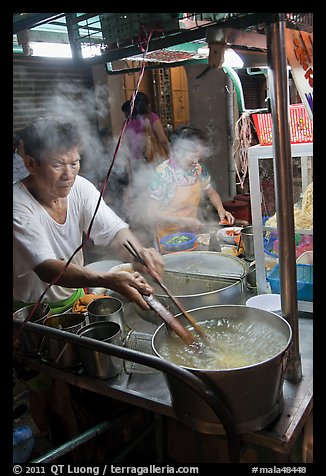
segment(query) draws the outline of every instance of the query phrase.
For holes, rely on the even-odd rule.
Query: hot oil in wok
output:
[[[181,366],[191,368],[210,370],[217,370],[224,369],[239,368],[262,362],[271,358],[283,350],[287,343],[286,339],[279,330],[271,327],[267,323],[233,318],[224,318],[207,320],[199,323],[210,338],[210,342],[209,347],[202,342],[202,350],[199,351],[193,347],[185,345],[176,334],[173,333],[164,337],[158,350],[161,356],[167,360]],[[190,331],[195,333],[194,329],[189,327]]]

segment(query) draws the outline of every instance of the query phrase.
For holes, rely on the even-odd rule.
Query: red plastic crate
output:
[[[291,142],[292,144],[301,143],[309,143],[313,142],[313,123],[309,117],[303,104],[294,104],[289,106],[290,124],[290,130]],[[252,116],[260,144],[261,145],[272,145],[272,119],[270,113],[257,114],[252,114]]]

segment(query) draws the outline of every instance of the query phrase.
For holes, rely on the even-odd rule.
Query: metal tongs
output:
[[[176,319],[173,316],[160,302],[152,296],[144,296],[145,300],[152,309],[159,314],[162,319],[189,345],[197,344],[193,334]],[[153,279],[154,279],[171,299],[188,321],[189,321],[200,336],[208,342],[209,338],[205,332],[192,316],[187,312],[160,279],[152,275]],[[148,268],[143,259],[133,244],[129,240],[123,245],[135,259],[137,261]]]

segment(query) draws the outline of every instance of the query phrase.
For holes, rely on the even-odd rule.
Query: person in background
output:
[[[182,126],[170,134],[171,148],[169,158],[157,166],[148,187],[149,194],[148,209],[148,215],[154,219],[157,246],[162,237],[172,233],[187,231],[196,233],[200,231],[202,224],[197,215],[202,193],[205,193],[218,214],[220,222],[234,223],[234,218],[232,214],[224,209],[222,201],[219,194],[211,184],[211,178],[206,168],[201,162],[210,152],[208,138],[201,130],[188,126]]]
[[[82,242],[83,233],[86,233],[92,220],[94,220],[89,238],[97,245],[106,246],[114,251],[121,259],[129,262],[134,260],[123,245],[129,239],[139,252],[148,268],[142,266],[138,269],[158,277],[162,275],[164,264],[158,252],[152,248],[144,248],[123,220],[101,198],[95,218],[94,214],[101,194],[92,183],[78,174],[80,167],[81,134],[72,122],[55,118],[44,118],[34,122],[25,128],[22,134],[25,151],[24,159],[29,175],[22,180],[13,184],[13,289],[14,311],[31,303],[36,303],[43,294],[43,301],[48,303],[53,314],[59,314],[71,308],[75,302],[83,296],[85,288],[103,287],[112,289],[123,296],[126,300],[136,302],[142,309],[149,309],[143,295],[152,293],[152,289],[139,271],[125,272],[96,271],[84,266],[83,250],[80,246]],[[67,398],[69,391],[64,384],[43,374],[36,374],[26,383],[32,391],[30,407],[34,410],[35,420],[44,431],[47,419],[45,415],[50,404],[52,410],[61,408],[61,421],[68,424],[72,436],[76,436],[78,423],[71,413]],[[60,399],[60,395],[64,396],[66,403]],[[68,260],[72,257],[71,262],[67,267]]]
[[[146,140],[149,128],[152,130],[156,138],[167,155],[169,152],[169,140],[165,132],[161,121],[159,117],[156,113],[150,111],[150,104],[147,95],[141,92],[138,92],[135,98],[133,111],[125,132],[126,137],[130,151],[130,155],[131,161],[138,160],[146,161]],[[126,118],[129,117],[131,110],[131,100],[126,102],[121,106]],[[158,157],[154,160],[160,161],[160,157]]]
[[[26,167],[23,159],[24,155],[24,147],[21,135],[21,132],[17,132],[13,138],[13,183],[23,179],[29,175],[29,172]]]
[[[144,218],[143,208],[147,195],[147,187],[149,179],[155,168],[155,166],[166,158],[169,150],[169,142],[160,119],[156,113],[150,111],[150,106],[148,97],[143,92],[138,92],[134,101],[134,106],[131,117],[131,101],[126,101],[122,106],[127,124],[125,131],[123,145],[126,145],[126,171],[128,175],[128,184],[125,188],[123,199],[123,214],[126,218],[132,229],[142,241],[148,245],[154,241],[151,235],[152,228]],[[162,147],[158,151],[157,143]],[[150,158],[149,151],[152,151]],[[117,164],[120,161],[118,156]]]

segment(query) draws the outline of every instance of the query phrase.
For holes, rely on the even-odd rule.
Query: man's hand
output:
[[[139,253],[145,263],[145,267],[137,263],[133,264],[143,272],[147,273],[155,279],[159,280],[162,278],[164,271],[164,262],[160,254],[153,248],[140,248]]]

